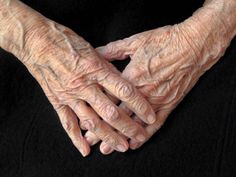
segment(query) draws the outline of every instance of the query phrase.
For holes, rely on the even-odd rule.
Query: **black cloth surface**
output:
[[[139,150],[122,153],[114,153],[105,157],[99,151],[98,146],[94,147],[90,156],[83,158],[73,145],[63,129],[55,112],[38,84],[23,65],[12,55],[2,50],[0,52],[0,177],[102,177],[106,176],[115,177],[223,177],[236,177],[236,171],[236,49],[236,40],[233,40],[224,57],[204,75],[192,90],[169,117],[163,128],[157,133]],[[51,19],[71,28],[86,39],[95,47],[106,44],[111,41],[129,36],[136,33],[155,28],[180,22],[187,18],[198,8],[202,5],[203,1],[190,0],[168,1],[164,2],[143,0],[135,1],[128,0],[124,1],[118,0],[101,1],[85,0],[25,0],[24,2]],[[114,64],[121,69],[125,66],[126,62]]]

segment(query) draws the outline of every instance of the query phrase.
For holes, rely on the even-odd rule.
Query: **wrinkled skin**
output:
[[[213,65],[223,54],[228,43],[223,41],[219,44],[215,43],[214,38],[217,38],[223,30],[218,32],[213,35],[206,35],[207,38],[203,37],[206,30],[199,31],[201,30],[192,29],[196,20],[189,20],[180,24],[172,26],[168,26],[145,32],[120,40],[110,43],[103,47],[98,48],[97,51],[105,58],[110,61],[115,60],[123,60],[129,57],[132,59],[121,75],[134,84],[150,103],[155,111],[157,120],[153,125],[142,124],[137,116],[132,117],[145,127],[148,133],[148,138],[150,138],[156,131],[160,129],[171,112],[185,96],[197,82],[201,75]],[[108,154],[114,150],[103,141],[100,146],[101,153]],[[87,131],[92,146],[100,140],[92,133]],[[138,142],[134,140],[130,140],[130,148],[135,149],[141,146],[144,142]],[[130,116],[133,113],[122,103],[121,106]]]
[[[214,4],[208,6],[205,11],[181,24],[161,28],[135,35],[129,38],[111,43],[97,50],[100,55],[92,48],[90,44],[69,29],[46,18],[17,0],[0,0],[0,47],[14,54],[27,68],[40,84],[49,100],[57,112],[64,128],[74,144],[84,156],[89,155],[90,145],[102,140],[101,149],[104,154],[115,150],[123,152],[127,150],[129,145],[126,139],[130,139],[130,147],[134,149],[140,146],[152,136],[164,123],[168,115],[177,105],[194,85],[202,74],[212,66],[223,54],[230,41],[236,33],[235,11],[236,5],[235,0],[209,0],[205,3]],[[130,63],[121,75],[108,61],[119,59],[124,59],[128,57],[132,58]],[[81,133],[80,128],[88,130],[84,138]],[[123,102],[119,109],[116,105],[119,100]],[[129,118],[134,113],[133,120]],[[217,13],[210,13],[216,9]],[[77,121],[78,117],[80,121],[80,126]]]
[[[38,33],[32,36],[37,42],[37,44],[32,43],[30,51],[31,55],[26,57],[24,61],[28,64],[28,68],[39,82],[47,96],[57,112],[64,128],[72,140],[75,146],[86,156],[89,152],[89,147],[87,141],[82,137],[77,120],[77,115],[80,120],[80,124],[98,136],[117,150],[123,152],[128,149],[128,143],[122,136],[117,134],[108,124],[120,131],[126,136],[139,141],[144,141],[147,135],[144,129],[138,124],[130,118],[120,109],[103,93],[102,88],[105,88],[110,94],[115,96],[126,103],[127,106],[141,116],[145,122],[150,123],[146,118],[150,116],[153,123],[155,116],[151,106],[131,84],[117,74],[117,70],[113,66],[103,59],[99,58],[95,50],[85,41],[69,29],[55,23],[56,22],[49,21],[42,30],[44,34]],[[140,109],[141,106],[145,109]],[[104,120],[102,121],[99,116]],[[90,105],[89,107],[86,103]]]
[[[142,142],[147,138],[147,133],[144,128],[128,116],[110,100],[113,96],[121,100],[145,122],[149,124],[155,122],[155,113],[150,105],[137,90],[133,85],[121,77],[116,69],[107,61],[99,57],[97,53],[89,43],[68,28],[46,18],[21,2],[16,0],[8,0],[4,1],[0,1],[0,46],[6,50],[12,53],[23,62],[32,75],[36,78],[51,103],[55,109],[65,130],[78,150],[85,156],[89,154],[90,148],[88,143],[81,133],[77,118],[80,120],[80,125],[91,131],[98,137],[118,151],[123,152],[128,149],[128,143],[124,136],[115,132],[112,128],[118,130],[127,137]]]

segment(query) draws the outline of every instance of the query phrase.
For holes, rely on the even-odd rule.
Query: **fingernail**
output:
[[[109,154],[107,153],[111,152],[112,148],[111,147],[107,145],[103,145],[101,149],[103,150],[101,151],[105,154]]]
[[[137,142],[131,141],[130,144],[130,148],[134,150],[135,149],[139,146],[139,143]]]
[[[85,138],[89,145],[93,145],[93,139],[89,137],[85,137]]]
[[[121,145],[117,145],[117,149],[121,152],[125,152],[127,149],[126,150],[125,146]]]
[[[136,140],[140,142],[146,141],[144,140],[146,139],[144,135],[140,134],[139,133],[136,137]]]
[[[152,114],[150,114],[147,119],[150,124],[154,123],[156,121],[156,117],[154,113],[154,115]]]

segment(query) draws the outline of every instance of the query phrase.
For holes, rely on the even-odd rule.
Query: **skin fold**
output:
[[[24,4],[17,0],[0,0],[0,47],[14,54],[27,68],[41,86],[49,100],[57,112],[63,127],[77,149],[85,156],[90,153],[90,146],[101,140],[101,151],[106,155],[114,150],[124,152],[129,148],[136,149],[146,142],[163,124],[170,113],[191,89],[202,75],[215,64],[224,53],[236,33],[236,0],[207,0],[202,8],[197,11],[194,15],[182,23],[172,26],[168,26],[141,33],[122,40],[116,41],[95,50],[88,42],[68,28],[48,19]],[[121,60],[131,57],[131,61],[122,74],[108,61]],[[84,138],[81,133],[80,128],[88,130]],[[116,105],[119,101],[123,101],[120,106]]]
[[[129,57],[132,59],[121,75],[135,85],[139,90],[151,104],[156,113],[157,120],[153,125],[140,124],[146,128],[149,139],[156,131],[160,129],[171,112],[186,95],[196,83],[202,75],[216,63],[224,53],[230,42],[236,33],[236,10],[235,1],[211,1],[207,1],[201,9],[194,13],[192,17],[181,23],[171,26],[167,26],[153,30],[134,35],[128,38],[112,42],[103,47],[97,48],[97,51],[105,58],[110,61],[115,60],[123,60]],[[103,141],[100,146],[101,152],[105,154],[111,153],[113,149]],[[92,132],[86,132],[91,145],[95,144],[100,140]],[[130,148],[135,149],[141,146],[144,142],[141,143],[131,139],[130,144]],[[121,107],[131,117],[132,113],[122,102]],[[135,114],[133,118],[138,121],[139,119]]]
[[[124,136],[119,134],[113,130],[113,128],[120,131],[126,136],[141,142],[147,138],[147,133],[143,127],[128,116],[125,112],[112,102],[104,92],[108,93],[125,102],[128,107],[138,115],[145,123],[153,123],[155,120],[155,114],[150,104],[138,91],[132,84],[120,76],[117,70],[107,61],[101,58],[89,43],[68,28],[44,17],[19,1],[15,0],[0,0],[0,46],[7,51],[13,53],[18,59],[22,61],[29,71],[35,78],[41,86],[49,100],[57,112],[63,127],[75,146],[85,156],[89,154],[90,148],[88,143],[81,133],[77,118],[79,118],[81,126],[85,127],[105,142],[118,151],[123,152],[128,149],[128,143]]]

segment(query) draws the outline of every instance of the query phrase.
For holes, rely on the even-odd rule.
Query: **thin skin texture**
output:
[[[153,123],[155,120],[155,113],[150,104],[138,91],[132,84],[120,76],[117,70],[107,61],[101,58],[89,43],[68,28],[44,17],[19,1],[15,0],[0,0],[0,47],[14,54],[23,63],[38,82],[58,114],[63,127],[77,149],[85,156],[89,154],[90,150],[88,141],[82,136],[78,122],[78,117],[81,126],[86,128],[112,147],[118,151],[123,152],[128,149],[128,143],[124,136],[128,137],[142,143],[147,139],[147,132],[142,126],[132,119],[121,109],[112,102],[109,97],[113,96],[122,101],[146,123]],[[123,133],[125,135],[119,135],[114,129]],[[109,94],[107,96],[104,91]]]
[[[224,53],[230,42],[236,33],[236,0],[225,1],[221,0],[217,1],[212,0],[205,2],[204,7],[195,12],[193,16],[181,23],[173,26],[167,26],[138,34],[125,39],[112,42],[103,47],[97,48],[97,51],[105,58],[110,61],[115,60],[123,60],[130,56],[131,60],[121,75],[135,85],[139,90],[152,105],[156,113],[157,120],[153,125],[141,124],[147,129],[149,139],[157,130],[161,128],[170,113],[181,101],[196,83],[202,75],[216,63]],[[114,151],[105,141],[100,144],[100,149],[103,154],[108,154]],[[95,144],[100,140],[92,133],[87,131],[91,145]],[[130,148],[135,149],[144,144],[131,139],[130,144]],[[122,102],[121,107],[128,115],[133,114]],[[136,120],[141,120],[136,116],[132,116]]]

